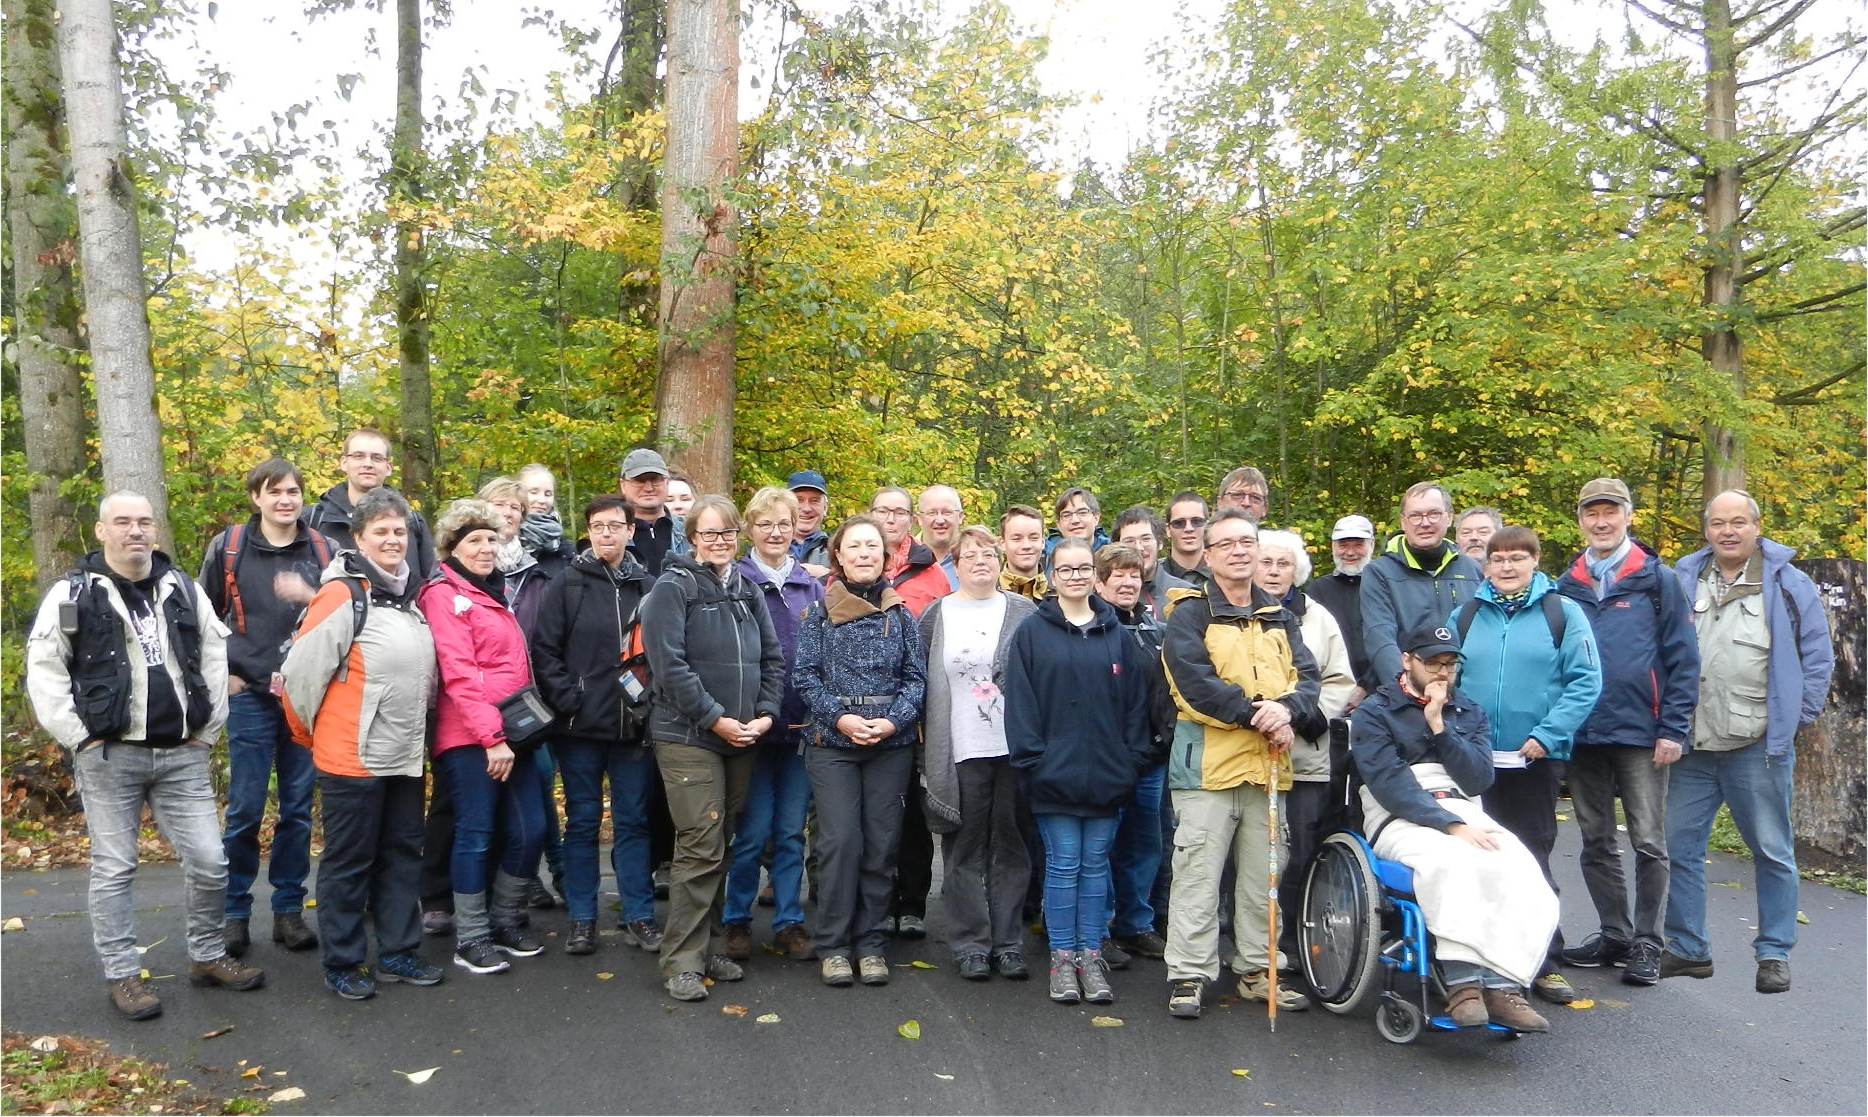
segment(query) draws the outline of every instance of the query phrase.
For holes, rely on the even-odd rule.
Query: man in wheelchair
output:
[[[1452,630],[1440,624],[1403,634],[1403,673],[1371,694],[1353,713],[1350,750],[1360,779],[1365,832],[1377,857],[1403,863],[1413,871],[1415,896],[1436,941],[1434,954],[1447,990],[1447,1014],[1461,1027],[1499,1023],[1519,1031],[1546,1032],[1549,1024],[1522,995],[1537,974],[1559,919],[1559,904],[1532,854],[1518,839],[1484,813],[1478,798],[1495,778],[1490,737],[1483,709],[1452,685],[1461,654]]]

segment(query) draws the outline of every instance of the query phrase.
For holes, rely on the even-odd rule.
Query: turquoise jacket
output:
[[[1550,625],[1538,600],[1545,594],[1555,592],[1555,583],[1540,571],[1532,576],[1528,600],[1508,618],[1489,580],[1476,592],[1477,609],[1462,647],[1462,662],[1456,686],[1486,711],[1494,751],[1518,751],[1529,737],[1537,739],[1552,759],[1568,761],[1575,736],[1593,710],[1602,686],[1601,665],[1588,615],[1574,601],[1559,597],[1566,621],[1562,647],[1554,646]],[[1457,609],[1449,617],[1448,626],[1457,628]]]

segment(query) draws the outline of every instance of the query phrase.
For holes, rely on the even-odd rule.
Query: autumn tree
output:
[[[430,314],[426,284],[426,231],[415,215],[423,193],[422,0],[396,0],[397,52],[396,108],[388,180],[390,206],[395,216],[394,237],[395,305],[399,352],[400,418],[399,433],[403,454],[400,484],[418,503],[431,501],[438,462],[430,371]]]

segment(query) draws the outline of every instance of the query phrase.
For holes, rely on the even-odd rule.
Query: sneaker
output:
[[[705,976],[716,981],[736,982],[744,979],[744,970],[736,961],[720,954],[711,954],[706,961]]]
[[[1581,946],[1564,949],[1560,954],[1563,964],[1583,968],[1596,968],[1624,965],[1631,946],[1625,941],[1598,933],[1589,936]]]
[[[1576,999],[1576,992],[1574,988],[1561,973],[1553,971],[1537,978],[1532,985],[1532,991],[1540,998],[1550,1003],[1560,1005],[1568,1005]]]
[[[427,963],[421,956],[413,951],[380,955],[376,968],[376,978],[383,983],[404,983],[425,987],[441,984],[445,979],[446,973],[442,967]]]
[[[652,877],[652,886],[654,898],[658,900],[667,900],[669,896],[670,880],[670,865],[664,864],[654,870]]]
[[[870,955],[860,958],[857,969],[862,983],[871,986],[887,985],[890,979],[889,966],[886,957],[879,955]]]
[[[1488,998],[1476,982],[1454,986],[1448,990],[1446,1004],[1447,1015],[1460,1027],[1476,1027],[1486,1025],[1491,1019],[1488,1009]]]
[[[1757,992],[1763,994],[1787,993],[1791,987],[1791,977],[1787,959],[1767,958],[1758,962],[1754,986]]]
[[[375,997],[377,990],[376,983],[365,966],[348,967],[346,968],[324,967],[324,984],[344,1000],[361,1001]]]
[[[490,942],[497,950],[516,957],[534,957],[543,951],[543,945],[529,934],[529,930],[516,924],[508,926],[493,926]]]
[[[565,953],[572,955],[586,955],[594,953],[597,946],[595,924],[594,920],[578,920],[573,922],[564,946]]]
[[[725,929],[724,940],[721,951],[726,957],[738,961],[745,961],[751,958],[752,944],[749,925],[736,923],[728,925]]]
[[[898,918],[895,933],[900,938],[916,940],[925,938],[927,934],[925,919],[921,916],[904,914]]]
[[[790,924],[777,932],[774,942],[776,947],[782,951],[787,958],[798,961],[809,960],[815,955],[810,935],[801,924]]]
[[[684,971],[665,980],[665,991],[672,997],[678,1000],[691,1002],[707,999],[708,993],[703,974],[692,971]]]
[[[131,1020],[144,1020],[153,1018],[163,1013],[162,1005],[156,993],[137,974],[109,983],[110,999],[118,1011]]]
[[[223,932],[224,945],[226,952],[236,958],[243,958],[250,946],[249,920],[245,918],[227,918],[225,922]]]
[[[973,981],[985,981],[991,978],[991,965],[986,955],[980,954],[968,954],[956,957],[956,970],[961,978]]]
[[[482,938],[458,946],[453,958],[454,963],[476,974],[489,974],[507,972],[511,966],[500,954],[489,939]]]
[[[1266,971],[1259,970],[1242,975],[1238,981],[1237,990],[1241,1000],[1267,1002],[1270,995],[1270,981]],[[1277,1006],[1280,1011],[1303,1011],[1310,1006],[1310,998],[1293,985],[1280,982],[1277,991]]]
[[[1537,1012],[1517,989],[1486,988],[1483,993],[1484,1007],[1491,1021],[1521,1032],[1548,1033],[1549,1025],[1547,1019]]]
[[[662,932],[651,919],[619,923],[618,928],[621,941],[626,945],[638,947],[644,951],[654,953],[659,952],[663,938]]]
[[[434,910],[422,912],[422,925],[423,933],[427,935],[438,936],[450,934],[454,931],[454,920],[451,912],[444,910]]]
[[[1146,958],[1164,958],[1166,945],[1163,937],[1151,929],[1136,935],[1117,936],[1112,939],[1113,943],[1129,954]],[[1106,942],[1104,950],[1107,956],[1108,946]]]
[[[1661,948],[1658,944],[1648,941],[1638,941],[1631,946],[1624,964],[1624,970],[1621,979],[1624,984],[1636,986],[1653,986],[1659,981],[1659,963]]]
[[[1661,979],[1680,976],[1686,976],[1699,979],[1705,979],[1713,976],[1714,969],[1711,959],[1701,960],[1691,959],[1663,950],[1658,965],[1658,974]]]
[[[1168,1006],[1171,1017],[1187,1019],[1198,1019],[1202,1013],[1202,995],[1204,983],[1198,979],[1180,979],[1171,982]]]
[[[316,934],[307,926],[302,913],[281,913],[274,916],[272,928],[272,938],[274,942],[284,945],[289,951],[301,951],[314,947],[319,943]]]
[[[559,907],[559,901],[538,877],[531,877],[526,883],[523,903],[530,908],[538,910],[551,910]]]
[[[1049,996],[1052,1001],[1063,1004],[1076,1004],[1082,1000],[1082,991],[1077,971],[1075,951],[1067,950],[1052,950],[1050,957],[1050,981]]]
[[[1116,997],[1108,978],[1109,964],[1099,951],[1086,950],[1078,952],[1076,960],[1078,983],[1084,999],[1093,1004],[1113,1004]]]
[[[833,955],[822,959],[820,968],[822,984],[833,987],[847,987],[853,984],[854,976],[850,960],[845,957]]]
[[[1110,970],[1127,970],[1132,960],[1131,954],[1121,948],[1110,938],[1104,938],[1101,944],[1100,953],[1105,964]]]
[[[216,986],[238,990],[254,990],[264,985],[265,972],[257,967],[249,966],[233,958],[224,955],[211,962],[194,962],[190,969],[190,983],[197,986]]]
[[[991,962],[1001,976],[1009,980],[1021,981],[1028,980],[1030,975],[1029,968],[1022,951],[1015,949],[1006,949],[991,955]]]

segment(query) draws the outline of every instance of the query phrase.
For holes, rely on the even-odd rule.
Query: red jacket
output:
[[[503,722],[496,705],[532,682],[526,640],[512,612],[443,562],[434,579],[421,589],[419,603],[433,636],[439,672],[439,688],[434,754],[467,745],[489,748],[504,741]]]
[[[952,592],[953,587],[929,548],[910,537],[906,537],[887,559],[885,567],[885,578],[912,614],[917,619],[936,601]]]

